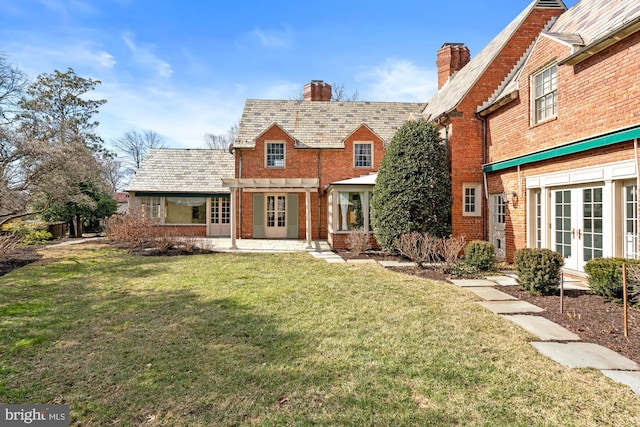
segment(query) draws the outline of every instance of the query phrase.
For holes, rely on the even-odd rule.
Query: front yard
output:
[[[335,265],[316,260],[306,254],[216,254],[181,257],[140,257],[100,244],[45,248],[43,260],[0,277],[0,403],[64,403],[70,405],[73,425],[192,425],[389,425],[505,425],[619,426],[640,424],[640,399],[627,387],[612,382],[598,371],[566,369],[540,355],[527,343],[529,336],[521,329],[473,304],[474,297],[453,285],[390,272],[376,265]]]

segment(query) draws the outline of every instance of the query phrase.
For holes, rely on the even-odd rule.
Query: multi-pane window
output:
[[[625,194],[624,201],[625,205],[624,214],[624,256],[627,258],[638,259],[638,194],[636,185],[625,186]]]
[[[463,184],[463,216],[481,216],[481,184]]]
[[[161,197],[140,197],[140,204],[142,208],[143,212],[148,218],[155,219],[160,219],[161,205]]]
[[[370,143],[354,143],[354,167],[372,167],[373,163],[372,144]]]
[[[493,217],[492,219],[494,224],[506,224],[506,205],[505,200],[503,195],[493,195],[493,206],[492,213]]]
[[[230,198],[213,198],[211,204],[211,224],[230,224]]]
[[[273,168],[283,168],[285,165],[285,147],[283,142],[267,142],[266,145],[266,166]]]
[[[569,190],[555,191],[555,251],[562,254],[564,258],[570,258],[572,255],[572,239],[571,198],[572,192]]]
[[[358,228],[370,226],[368,213],[370,210],[368,204],[371,197],[365,197],[365,192],[340,192],[338,196],[338,231],[349,231]]]
[[[583,241],[583,256],[585,262],[595,258],[603,257],[603,188],[591,188],[583,190],[583,226],[582,235]]]
[[[555,65],[546,69],[533,77],[534,113],[534,123],[538,123],[556,116],[557,114],[557,66]]]

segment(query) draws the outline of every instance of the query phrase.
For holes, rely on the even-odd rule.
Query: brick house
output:
[[[494,87],[495,93],[477,109],[477,124],[486,129],[484,145],[480,145],[483,167],[476,172],[484,174],[489,206],[485,211],[485,227],[490,240],[503,242],[504,256],[511,261],[515,250],[525,247],[545,247],[563,254],[566,269],[582,273],[586,261],[603,256],[638,257],[638,141],[640,130],[640,3],[635,1],[582,0],[561,15],[535,38],[535,42],[504,82]]]
[[[230,191],[222,185],[221,178],[234,176],[234,156],[226,150],[212,149],[150,149],[128,187],[130,210],[140,208],[151,218],[157,220],[160,226],[175,228],[181,234],[187,236],[229,236],[231,220],[230,213]]]
[[[368,207],[374,180],[370,175],[376,173],[387,146],[397,129],[409,119],[419,117],[426,104],[382,102],[331,102],[331,86],[321,81],[314,81],[304,86],[304,100],[246,100],[233,149],[235,156],[235,178],[222,180],[231,191],[232,228],[232,247],[237,236],[242,238],[305,239],[310,247],[312,240],[327,239],[333,248],[345,248],[348,231],[357,226],[369,227]]]
[[[486,221],[487,207],[483,200],[484,177],[482,167],[487,161],[484,145],[486,131],[485,122],[476,112],[489,100],[526,58],[540,33],[549,27],[567,9],[560,0],[535,0],[511,22],[483,49],[472,60],[468,49],[462,43],[445,43],[437,53],[438,79],[438,92],[429,100],[423,115],[439,127],[448,150],[452,183],[452,227],[454,235],[465,236],[468,241],[476,239],[492,240],[499,258],[505,258],[505,244],[503,236],[490,235]]]

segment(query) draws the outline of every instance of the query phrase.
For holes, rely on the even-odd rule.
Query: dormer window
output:
[[[284,142],[267,142],[265,156],[266,154],[266,168],[285,168],[285,146]]]
[[[533,76],[532,80],[533,84],[532,96],[533,100],[532,106],[533,110],[533,125],[547,120],[556,117],[557,113],[557,65],[554,65],[544,70]]]

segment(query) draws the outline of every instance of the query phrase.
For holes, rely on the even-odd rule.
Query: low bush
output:
[[[364,252],[370,249],[369,233],[362,227],[358,227],[351,230],[347,238],[347,248],[351,251],[356,255],[359,255]]]
[[[638,291],[637,268],[640,264],[640,261],[623,258],[596,258],[589,261],[585,264],[585,271],[588,275],[588,283],[591,293],[602,296],[613,302],[621,302],[623,298],[623,288],[622,265],[627,263],[628,269],[628,285],[630,285],[629,298],[632,302],[636,300],[638,296]]]
[[[465,243],[464,237],[447,237],[441,238],[433,236],[428,233],[413,232],[403,234],[396,240],[395,245],[399,252],[404,256],[415,262],[418,266],[423,267],[430,266],[437,267],[446,272],[450,271],[452,266],[457,262],[460,253],[464,247]]]
[[[496,262],[494,245],[490,242],[478,240],[473,240],[465,248],[465,264],[480,271],[491,271],[495,270]]]
[[[157,237],[154,230],[156,223],[145,215],[142,209],[133,209],[125,214],[113,215],[105,221],[105,234],[108,239],[114,241],[121,242],[132,247],[144,248]]]
[[[31,245],[43,244],[54,238],[48,230],[48,226],[47,222],[40,220],[15,220],[2,226],[2,231],[3,231],[18,237],[20,241],[20,244]]]
[[[548,249],[530,248],[524,248],[515,252],[514,261],[518,277],[519,287],[533,295],[551,295],[555,293],[559,287],[561,278],[561,268],[564,264],[564,260],[561,254]]]

